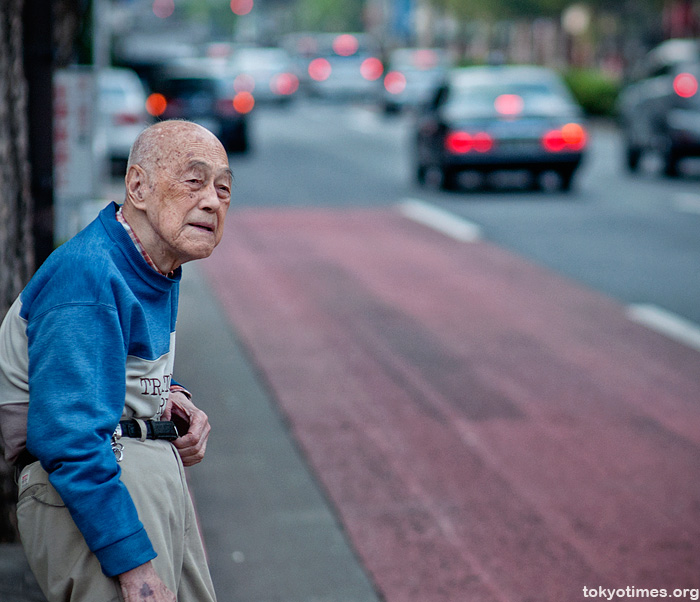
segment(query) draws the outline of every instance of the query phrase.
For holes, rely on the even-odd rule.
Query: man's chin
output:
[[[182,260],[182,264],[196,260],[204,259],[209,257],[212,253],[216,245],[208,245],[205,246],[188,249],[188,253],[185,254],[186,259]]]

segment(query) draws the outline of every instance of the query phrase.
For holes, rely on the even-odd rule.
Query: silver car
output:
[[[98,78],[99,97],[98,102],[98,131],[104,147],[104,152],[115,168],[121,169],[126,162],[132,144],[140,132],[154,120],[146,109],[147,94],[144,85],[136,73],[130,69],[116,68],[107,68],[100,71]]]

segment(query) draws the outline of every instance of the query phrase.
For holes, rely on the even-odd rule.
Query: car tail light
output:
[[[493,141],[492,137],[488,134],[484,132],[480,132],[473,136],[473,141],[474,151],[482,153],[489,152],[493,147]]]
[[[290,73],[281,73],[276,75],[271,79],[270,86],[272,91],[277,94],[284,96],[289,96],[293,94],[298,90],[299,84],[298,78],[294,75]]]
[[[360,70],[363,77],[370,81],[374,81],[380,78],[384,69],[382,62],[377,57],[371,57],[366,59],[362,62]]]
[[[359,42],[357,38],[351,34],[341,34],[334,39],[332,46],[335,53],[341,56],[350,56],[356,53],[359,47]]]
[[[400,94],[406,89],[406,79],[402,72],[396,71],[391,71],[384,77],[384,86],[387,91],[392,94]]]
[[[235,94],[234,98],[219,99],[216,104],[217,114],[230,117],[239,114],[245,114],[249,112],[253,109],[255,103],[253,95],[249,92],[243,91]]]
[[[146,103],[146,109],[149,114],[153,116],[158,117],[162,115],[166,110],[168,106],[168,103],[164,95],[157,93],[153,93],[148,96]]]
[[[249,113],[254,108],[255,102],[253,95],[249,92],[243,91],[236,94],[233,99],[233,106],[238,113],[243,114]]]
[[[583,150],[587,142],[587,135],[584,129],[581,125],[574,123],[569,123],[558,129],[547,132],[542,138],[542,144],[547,151],[552,152],[573,151]]]
[[[673,84],[674,91],[679,96],[683,98],[692,98],[698,91],[698,82],[696,77],[689,73],[681,73],[675,77]]]
[[[326,59],[322,58],[316,58],[309,63],[308,70],[309,76],[316,81],[325,81],[330,76],[332,69],[330,62]]]
[[[474,151],[481,153],[489,152],[493,147],[494,143],[492,137],[488,134],[484,132],[480,132],[473,134],[463,131],[453,131],[448,134],[445,139],[445,147],[447,151],[453,154],[465,154]]]

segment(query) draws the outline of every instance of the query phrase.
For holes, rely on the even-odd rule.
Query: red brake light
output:
[[[382,75],[384,68],[382,63],[377,57],[371,57],[366,59],[362,62],[360,70],[363,77],[368,80],[373,81],[377,80]]]
[[[550,152],[560,152],[566,150],[572,151],[582,150],[585,146],[587,142],[587,136],[583,127],[575,123],[565,124],[561,129],[548,131],[542,138],[542,143],[545,149]]]
[[[490,151],[493,147],[493,140],[490,135],[484,132],[480,132],[473,135],[463,131],[454,131],[449,133],[445,139],[445,147],[448,152],[455,154],[466,154],[473,150],[480,153],[484,153]]]
[[[316,58],[309,63],[308,70],[309,76],[316,81],[324,81],[330,76],[332,68],[328,60],[324,58]]]
[[[234,97],[232,102],[233,106],[238,113],[243,114],[249,113],[254,108],[255,102],[253,95],[250,92],[244,91],[237,93]]]
[[[478,152],[483,153],[490,151],[493,147],[493,140],[490,135],[484,132],[481,132],[474,135],[473,138],[474,149]]]
[[[350,56],[356,53],[359,47],[359,43],[356,37],[350,34],[341,34],[334,39],[332,46],[335,53],[341,56]]]
[[[270,86],[273,92],[285,96],[289,96],[293,94],[298,90],[299,84],[298,78],[294,75],[290,73],[280,73],[273,77],[270,83]]]
[[[522,97],[514,94],[502,94],[495,99],[494,106],[497,112],[502,115],[511,116],[517,115],[522,112],[524,104]]]
[[[153,116],[158,117],[162,115],[165,111],[168,104],[165,96],[159,93],[153,93],[148,96],[146,103],[146,109],[149,114]]]
[[[545,149],[550,152],[558,152],[563,151],[566,145],[561,130],[553,130],[548,132],[544,135],[542,139],[542,143]]]
[[[585,147],[587,140],[587,136],[583,127],[575,123],[569,123],[562,127],[562,135],[565,143],[574,150],[580,150]]]
[[[673,84],[674,90],[676,94],[684,98],[689,98],[695,95],[698,90],[698,82],[696,77],[689,73],[681,73],[675,77]]]
[[[384,81],[384,85],[387,91],[392,94],[399,94],[403,92],[406,86],[406,78],[401,72],[397,71],[391,71],[385,76]]]
[[[466,132],[456,131],[458,132],[450,132],[445,139],[445,149],[454,154],[465,154],[472,150],[473,144],[471,136]]]

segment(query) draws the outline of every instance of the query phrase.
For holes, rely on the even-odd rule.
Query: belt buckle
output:
[[[111,448],[115,456],[118,463],[123,460],[124,452],[124,445],[118,441],[123,435],[121,424],[118,424],[111,438]]]

